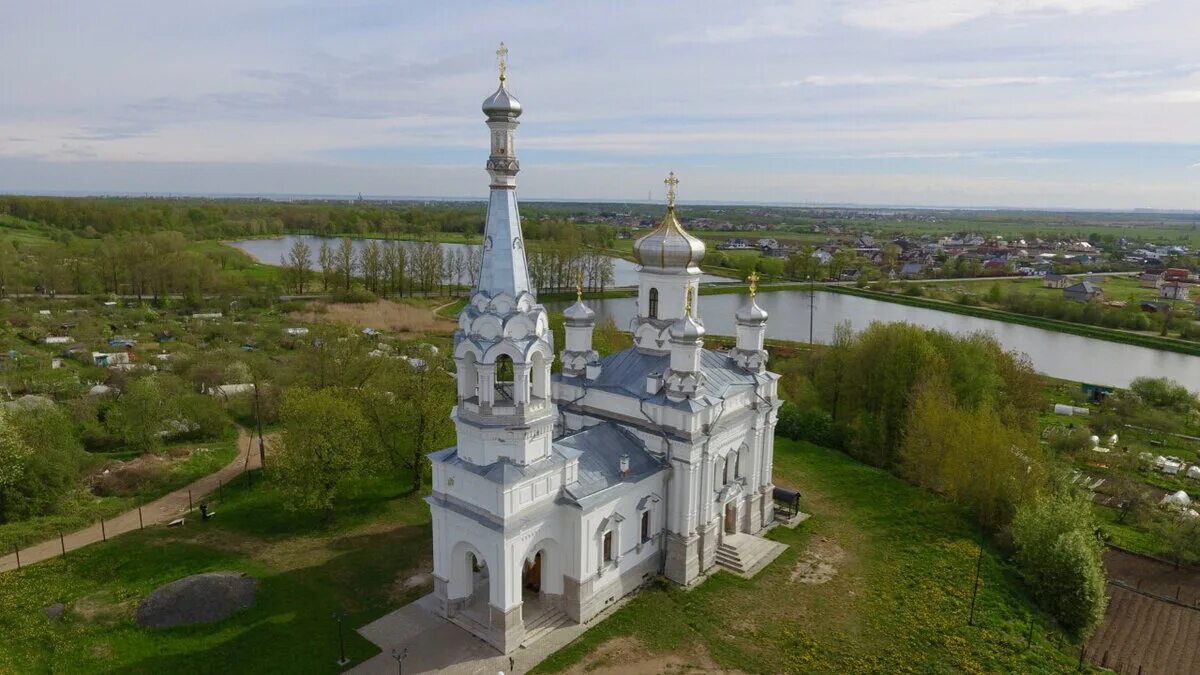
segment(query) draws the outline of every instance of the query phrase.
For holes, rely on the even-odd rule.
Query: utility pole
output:
[[[980,542],[974,581],[970,611],[969,616],[968,625],[974,625],[973,621],[978,589],[983,553],[983,545],[982,540]]]

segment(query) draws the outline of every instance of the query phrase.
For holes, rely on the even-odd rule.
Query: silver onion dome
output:
[[[767,321],[769,316],[767,312],[758,305],[754,296],[752,294],[748,303],[741,306],[735,313],[735,318],[738,323],[757,325]]]
[[[706,248],[704,243],[684,230],[676,217],[673,206],[669,206],[667,213],[658,226],[648,234],[637,240],[633,248],[635,256],[642,266],[659,271],[700,273],[699,265],[705,254]]]
[[[572,322],[586,322],[594,320],[595,314],[594,310],[586,306],[581,299],[563,311],[564,320]]]
[[[494,116],[519,117],[522,111],[520,102],[507,89],[502,79],[499,87],[492,95],[485,99],[482,105],[482,111],[490,117]]]
[[[688,313],[683,317],[673,322],[669,330],[670,335],[673,340],[682,341],[696,341],[702,338],[706,332],[702,324],[698,322]]]

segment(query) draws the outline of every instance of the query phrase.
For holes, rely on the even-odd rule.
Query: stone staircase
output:
[[[772,561],[788,547],[783,544],[745,533],[725,534],[716,552],[716,563],[736,574],[745,578],[750,578]]]
[[[525,635],[520,644],[524,647],[533,643],[555,630],[569,625],[571,621],[564,612],[558,609],[552,609],[545,612],[527,624]]]

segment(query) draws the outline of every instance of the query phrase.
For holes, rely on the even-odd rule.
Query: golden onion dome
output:
[[[699,265],[704,257],[706,249],[705,244],[698,238],[691,235],[684,230],[678,220],[673,206],[668,206],[667,213],[661,222],[652,231],[635,242],[633,249],[636,258],[641,265],[655,271],[700,273]]]

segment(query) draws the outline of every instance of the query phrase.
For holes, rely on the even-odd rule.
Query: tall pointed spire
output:
[[[482,110],[487,116],[487,125],[491,132],[491,150],[486,166],[491,179],[491,191],[484,237],[484,249],[482,265],[476,288],[492,297],[507,294],[515,298],[523,293],[534,293],[529,278],[515,190],[519,165],[515,149],[515,132],[522,109],[520,103],[506,88],[508,50],[502,42],[496,52],[499,63],[499,88],[483,102]]]

